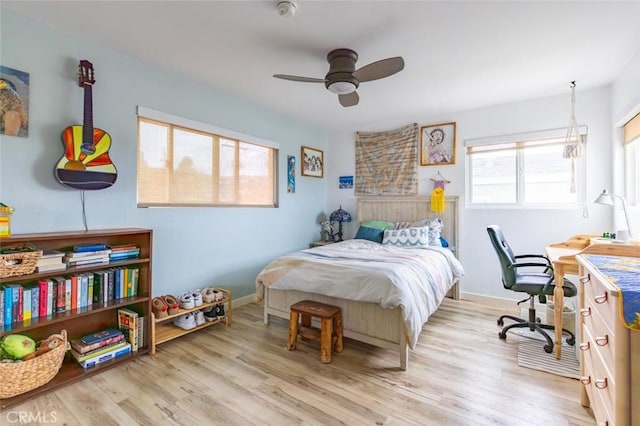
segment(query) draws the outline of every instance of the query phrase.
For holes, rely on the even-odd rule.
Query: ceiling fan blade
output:
[[[319,83],[324,83],[326,79],[322,78],[314,78],[297,76],[289,75],[278,74],[274,74],[273,77],[281,79],[300,82]]]
[[[392,75],[400,71],[404,68],[404,61],[402,57],[393,57],[371,63],[356,70],[352,75],[360,82],[364,82],[384,78]]]
[[[354,91],[348,94],[339,95],[339,100],[340,104],[344,107],[348,107],[357,105],[359,101],[359,97],[356,91]]]

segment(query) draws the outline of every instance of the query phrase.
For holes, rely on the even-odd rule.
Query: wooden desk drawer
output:
[[[605,323],[610,324],[618,318],[618,297],[613,295],[607,287],[597,279],[590,274],[590,279],[584,283],[584,296],[586,302],[590,302],[598,311],[605,322]]]
[[[580,350],[591,352],[595,351],[599,352],[605,366],[607,366],[611,373],[616,373],[613,369],[616,356],[615,335],[611,328],[609,323],[601,317],[597,308],[591,301],[585,300],[585,306],[580,312],[581,318],[584,328]]]
[[[602,368],[601,361],[595,352],[584,353],[585,372],[581,379],[581,383],[585,387],[595,419],[598,425],[602,425],[606,424],[611,426],[615,425],[615,404],[612,393],[615,385],[607,379],[606,387],[603,389],[596,387],[596,380],[599,387],[603,385],[603,380],[606,376],[597,371]]]

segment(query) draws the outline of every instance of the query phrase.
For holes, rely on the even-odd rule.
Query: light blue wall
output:
[[[63,152],[60,133],[66,126],[83,123],[83,91],[77,84],[76,72],[79,59],[86,59],[92,62],[96,71],[96,83],[93,90],[94,126],[106,130],[112,137],[111,157],[118,170],[118,180],[114,186],[106,190],[85,192],[89,230],[134,226],[153,228],[154,232],[153,295],[178,294],[189,289],[215,284],[233,290],[234,298],[254,293],[254,278],[262,267],[277,255],[305,247],[319,236],[317,216],[326,213],[326,180],[296,176],[296,194],[286,193],[286,155],[296,155],[299,167],[300,145],[326,149],[327,137],[323,131],[303,125],[237,98],[186,80],[84,40],[73,37],[4,10],[0,19],[1,27],[0,64],[30,73],[29,138],[0,136],[0,200],[16,208],[12,229],[14,233],[83,230],[80,192],[64,188],[54,180],[53,169]],[[139,105],[272,141],[280,144],[279,165],[280,208],[169,208],[141,209],[136,207],[136,109]]]

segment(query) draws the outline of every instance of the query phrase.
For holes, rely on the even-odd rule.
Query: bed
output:
[[[419,251],[421,256],[433,256],[444,259],[439,263],[448,263],[452,268],[447,272],[451,276],[445,279],[441,266],[437,268],[439,272],[430,273],[442,281],[438,290],[430,290],[429,306],[419,319],[410,319],[414,326],[408,327],[407,311],[411,311],[403,300],[391,297],[383,303],[375,302],[351,300],[345,296],[340,288],[330,289],[331,274],[340,269],[335,265],[323,271],[317,280],[323,282],[322,286],[313,284],[314,279],[300,279],[301,285],[292,284],[296,273],[310,278],[310,271],[285,271],[288,280],[278,278],[284,273],[277,267],[289,268],[291,263],[297,264],[306,261],[306,257],[322,258],[322,262],[330,264],[333,257],[340,258],[349,248],[365,250],[357,255],[359,261],[369,261],[371,265],[379,265],[368,258],[371,252],[378,252],[384,249],[374,247],[375,243],[362,240],[353,240],[301,251],[276,259],[261,272],[256,279],[257,295],[264,297],[264,323],[269,324],[269,315],[289,319],[289,306],[301,300],[312,300],[340,307],[342,311],[344,336],[379,347],[398,349],[400,370],[407,370],[409,346],[414,346],[422,326],[430,314],[438,307],[445,295],[455,299],[459,298],[458,279],[463,273],[461,264],[457,270],[452,262],[458,262],[451,253],[458,253],[458,197],[445,197],[445,211],[441,213],[430,212],[430,198],[422,196],[395,196],[391,197],[359,197],[357,201],[357,218],[359,222],[370,220],[403,221],[414,221],[439,217],[444,221],[442,236],[449,244],[449,249],[436,249],[427,250],[403,249],[407,251]],[[392,250],[395,263],[404,262],[405,253]],[[416,306],[413,311],[424,309]],[[419,326],[416,332],[415,325],[417,320]],[[273,288],[282,285],[283,289]],[[424,295],[414,298],[422,299]]]

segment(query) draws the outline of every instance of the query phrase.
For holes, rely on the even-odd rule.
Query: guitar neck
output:
[[[88,84],[84,86],[84,105],[83,128],[83,145],[93,145],[93,124],[92,101],[92,84]]]

